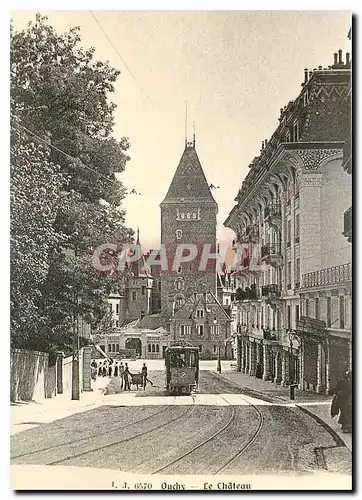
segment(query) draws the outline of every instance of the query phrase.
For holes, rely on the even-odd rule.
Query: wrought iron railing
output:
[[[346,264],[329,268],[324,269],[317,271],[305,274],[302,277],[303,288],[307,288],[340,283],[352,281],[352,262]]]
[[[266,218],[270,216],[279,217],[281,217],[281,204],[270,204],[266,206],[264,210],[264,218]]]
[[[277,330],[263,329],[263,337],[265,340],[280,341],[282,340],[283,336],[283,331],[281,330]]]
[[[242,301],[247,300],[256,300],[259,298],[259,294],[257,289],[253,287],[248,287],[244,289],[240,288],[236,290],[235,299],[236,300]]]
[[[270,244],[263,245],[261,248],[261,257],[264,258],[273,255],[280,255],[281,253],[281,244],[279,243],[268,243]]]
[[[281,292],[280,287],[279,285],[275,284],[271,284],[263,286],[262,285],[261,292],[262,297],[280,297]]]

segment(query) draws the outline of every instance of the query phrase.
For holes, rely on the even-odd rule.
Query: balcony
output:
[[[274,266],[280,265],[282,262],[281,246],[280,243],[268,243],[270,244],[263,245],[261,249],[261,260],[267,264]]]
[[[281,292],[279,285],[275,284],[268,284],[270,285],[263,286],[261,289],[261,293],[262,297],[267,298],[280,298]]]
[[[270,330],[269,328],[265,328],[264,330],[263,328],[263,339],[265,340],[277,342],[282,342],[283,332],[282,330],[276,330],[274,329]]]
[[[333,267],[309,273],[302,276],[302,288],[311,288],[331,285],[350,282],[352,281],[352,263],[348,263],[343,265]]]
[[[344,229],[342,234],[346,237],[348,242],[352,242],[352,207],[351,207],[344,212]]]
[[[251,288],[247,287],[244,289],[238,288],[235,295],[235,300],[240,301],[250,301],[257,300],[259,299],[259,295],[255,285],[251,285]]]
[[[264,220],[270,224],[270,225],[280,227],[282,218],[281,215],[281,204],[270,204],[265,207],[264,214]]]

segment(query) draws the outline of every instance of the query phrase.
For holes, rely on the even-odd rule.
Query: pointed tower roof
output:
[[[191,202],[206,203],[212,203],[216,205],[216,201],[213,197],[199,159],[195,147],[195,141],[193,142],[187,142],[179,163],[167,193],[161,205],[172,203],[187,203]]]

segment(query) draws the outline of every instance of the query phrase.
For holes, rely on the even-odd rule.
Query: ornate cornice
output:
[[[329,158],[338,154],[342,154],[344,150],[340,149],[296,149],[295,151],[301,159],[305,170],[317,170],[324,161]]]

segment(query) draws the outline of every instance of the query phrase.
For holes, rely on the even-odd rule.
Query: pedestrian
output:
[[[125,386],[124,385],[124,369],[123,362],[120,362],[119,371],[120,382],[121,390],[123,390]]]
[[[335,389],[334,394],[332,405],[333,409],[333,413],[331,407],[331,415],[337,410],[337,412],[339,408],[339,416],[338,423],[341,424],[341,428],[342,432],[347,433],[352,433],[352,371],[346,371],[343,376],[338,382]]]
[[[97,362],[94,360],[93,360],[90,366],[91,366],[91,377],[95,382],[97,375]]]
[[[129,368],[127,363],[125,363],[124,371],[123,375],[124,381],[124,390],[130,390],[130,375]]]
[[[108,372],[108,376],[111,377],[112,377],[113,371],[113,359],[111,359],[109,363]]]
[[[142,385],[144,389],[145,390],[147,382],[148,369],[147,368],[146,363],[143,363],[143,366],[141,371],[142,377]]]
[[[116,360],[114,368],[114,374],[113,372],[114,377],[117,377],[118,375],[118,363]]]

